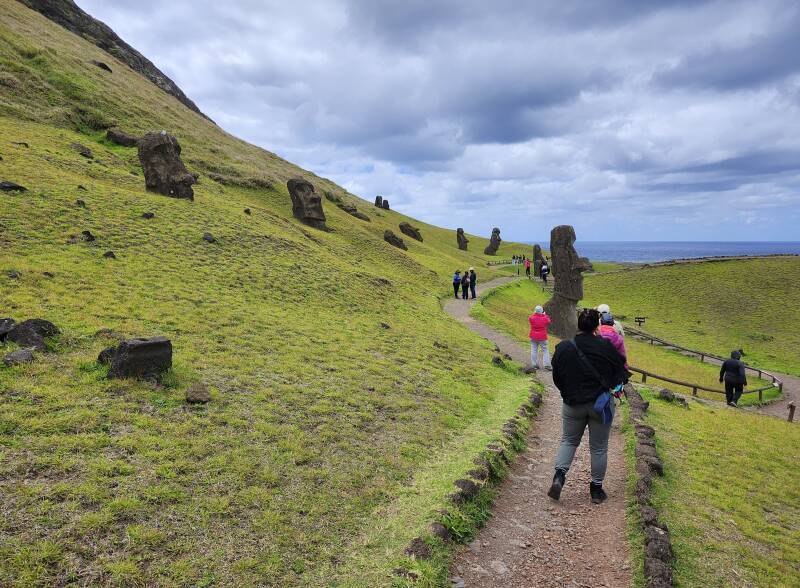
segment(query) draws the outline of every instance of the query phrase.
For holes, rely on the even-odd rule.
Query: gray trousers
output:
[[[591,461],[591,478],[594,483],[601,484],[605,476],[607,467],[607,451],[611,425],[604,425],[599,416],[593,409],[594,402],[571,406],[566,404],[562,404],[562,418],[563,430],[561,442],[556,457],[555,468],[568,472],[577,449],[581,441],[585,428],[589,426],[589,441]],[[612,412],[615,411],[612,398]]]

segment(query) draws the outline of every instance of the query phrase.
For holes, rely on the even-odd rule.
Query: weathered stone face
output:
[[[174,136],[163,131],[159,133],[148,133],[138,140],[138,154],[144,173],[147,190],[172,197],[193,200],[193,191],[192,186],[196,181],[195,177],[190,174],[180,158],[181,148],[177,140]]]
[[[287,186],[292,202],[292,211],[295,218],[310,226],[320,229],[325,229],[326,218],[323,210],[321,197],[316,193],[313,185],[309,182],[300,178],[294,178],[287,181]]]
[[[394,246],[403,250],[407,250],[408,249],[404,242],[402,238],[399,237],[390,230],[387,229],[384,234],[384,240],[388,243]]]
[[[136,339],[124,341],[117,346],[110,358],[110,366],[108,374],[109,378],[135,378],[145,380],[160,381],[163,375],[172,366],[172,346],[170,340],[164,337],[156,337],[148,339]]]
[[[404,221],[399,224],[399,227],[402,233],[422,243],[423,239],[420,232],[418,228],[414,227],[409,223]]]
[[[469,241],[466,237],[463,228],[457,228],[457,234],[456,234],[458,246],[459,250],[467,250]]]
[[[533,248],[533,255],[534,275],[539,276],[540,272],[544,259],[542,252],[541,246],[539,244],[535,244]]]
[[[112,128],[107,131],[106,138],[110,141],[121,146],[130,147],[136,146],[138,139],[139,138],[116,128]]]
[[[387,199],[383,199],[382,204],[382,208],[385,210],[390,210],[390,205],[388,200]]]
[[[496,255],[498,249],[502,240],[500,237],[500,228],[494,227],[491,234],[489,245],[484,249],[484,254],[489,255]]]
[[[374,205],[377,207],[382,208],[383,206],[383,197],[379,195],[375,197],[375,201]]]
[[[593,269],[587,258],[579,257],[574,247],[576,237],[573,227],[566,225],[560,225],[551,230],[551,238],[550,249],[552,260],[552,270],[555,280],[554,292],[552,297],[544,306],[545,311],[550,315],[551,323],[549,328],[550,332],[563,339],[573,337],[577,331],[577,312],[576,305],[583,297],[583,279],[582,272]]]

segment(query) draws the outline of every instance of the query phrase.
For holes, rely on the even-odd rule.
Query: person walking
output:
[[[524,262],[525,271],[526,275],[527,278],[530,279],[531,271],[531,263],[529,259],[525,259]]]
[[[476,299],[476,294],[477,276],[473,266],[469,268],[470,278],[470,282],[469,282],[471,294],[471,299]]]
[[[530,328],[529,336],[531,343],[531,366],[535,369],[543,368],[548,371],[552,370],[549,353],[547,328],[551,321],[549,316],[545,313],[541,305],[537,305],[534,310],[534,313],[528,317]],[[542,360],[541,365],[538,358],[540,348],[541,350]]]
[[[738,407],[738,402],[743,392],[743,388],[747,385],[745,364],[741,360],[741,352],[737,351],[732,351],[730,355],[730,359],[726,359],[722,364],[719,379],[720,384],[724,381],[725,387],[726,400],[728,405],[734,407]]]
[[[577,448],[581,441],[584,431],[588,426],[591,463],[590,497],[593,504],[600,504],[608,497],[602,486],[606,472],[608,443],[614,412],[614,402],[609,391],[621,387],[625,373],[624,359],[609,341],[596,335],[599,325],[599,314],[596,309],[584,309],[578,316],[578,333],[573,340],[564,340],[557,345],[553,358],[553,381],[563,397],[562,420],[563,431],[555,462],[555,472],[548,496],[555,500],[559,499]]]
[[[624,338],[625,336],[624,330],[623,326],[621,322],[615,319],[614,322],[614,329],[617,334]],[[601,304],[597,306],[598,312],[602,315],[603,313],[607,313],[611,314],[610,308],[608,304]]]
[[[620,355],[622,355],[626,362],[625,368],[627,369],[627,354],[624,342],[624,339],[615,328],[615,320],[613,316],[610,312],[601,312],[600,317],[600,326],[598,330],[598,334],[605,339],[611,342]]]
[[[546,260],[542,262],[542,265],[540,271],[540,277],[545,285],[547,284],[547,277],[550,271],[549,265],[548,264]]]
[[[456,270],[453,277],[453,282],[454,294],[455,298],[458,298],[459,290],[461,286],[461,279],[460,270]]]
[[[470,279],[469,272],[465,271],[461,279],[462,297],[463,301],[468,299],[468,294]]]

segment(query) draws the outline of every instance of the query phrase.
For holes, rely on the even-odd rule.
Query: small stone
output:
[[[244,211],[245,214],[247,215],[251,215],[251,209],[249,208],[245,208]]]
[[[216,240],[214,236],[210,233],[206,232],[203,236],[203,240],[209,243],[213,243],[217,241]]]
[[[210,392],[207,385],[201,382],[195,382],[186,390],[186,402],[194,404],[203,404],[208,403],[211,399]]]
[[[9,367],[32,362],[34,358],[31,349],[21,349],[16,351],[6,354],[3,360],[4,366]]]
[[[89,230],[80,231],[84,241],[88,242],[92,242],[96,240],[96,238]]]
[[[146,219],[152,219],[155,217],[155,213],[151,212],[144,212],[141,216],[141,218]]]
[[[55,277],[55,274],[51,272],[47,271],[43,271],[45,272],[42,272],[42,275],[48,278],[52,278]]]
[[[380,325],[381,328],[387,330],[391,329],[391,326],[388,324],[384,322],[381,322]]]
[[[71,143],[70,148],[77,152],[80,155],[88,159],[93,159],[93,154],[91,150],[87,147],[79,143]]]
[[[111,366],[108,374],[110,378],[134,378],[159,382],[164,372],[172,367],[172,348],[171,341],[164,337],[154,337],[149,339],[135,339],[124,341],[118,346],[111,360]]]
[[[51,322],[41,319],[30,319],[15,325],[6,335],[6,339],[26,348],[32,348],[39,351],[46,351],[47,347],[45,342],[45,338],[55,336],[60,334],[60,330]]]
[[[21,277],[21,273],[19,271],[15,270],[11,269],[13,270],[8,270],[6,271],[6,275],[11,279],[18,279]]]
[[[116,256],[113,251],[108,251],[103,254],[104,259],[105,258],[110,259],[116,259]]]
[[[496,366],[497,367],[505,367],[505,363],[501,357],[497,355],[494,355],[492,359],[492,364]]]
[[[78,185],[77,188],[77,190],[83,191],[87,191],[87,189],[82,185]]]
[[[424,541],[422,538],[418,537],[413,539],[409,545],[405,550],[406,555],[415,557],[417,559],[428,559],[431,555],[431,551],[429,546]]]
[[[77,199],[75,202],[75,205],[81,208],[86,208],[87,206],[85,201],[81,199]]]
[[[109,73],[113,73],[111,68],[105,63],[101,61],[97,60],[92,60],[91,63],[101,69],[108,72]]]

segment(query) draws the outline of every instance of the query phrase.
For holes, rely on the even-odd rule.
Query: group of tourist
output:
[[[524,255],[512,255],[511,262],[513,266],[517,266],[517,275],[520,275],[520,269],[524,268],[526,277],[530,279],[531,277],[533,264],[532,260]],[[538,277],[546,284],[547,282],[547,277],[550,272],[550,268],[546,258],[544,258],[540,268]]]
[[[537,305],[529,318],[532,368],[553,371],[553,382],[559,390],[563,399],[562,418],[563,434],[556,457],[554,478],[547,495],[555,500],[559,499],[569,470],[585,430],[588,426],[591,461],[591,478],[589,490],[592,503],[599,504],[608,498],[602,486],[606,471],[608,441],[615,410],[614,398],[621,395],[622,386],[629,376],[623,326],[615,320],[607,304],[603,304],[594,309],[585,309],[578,315],[578,333],[573,339],[561,341],[557,346],[551,362],[549,354],[547,329],[551,321],[542,306]]]
[[[471,299],[476,299],[476,294],[477,276],[474,267],[471,267],[462,274],[461,270],[456,270],[453,276],[453,281],[454,297],[459,299],[459,290],[461,293],[461,298],[465,300],[469,299],[471,293]]]

